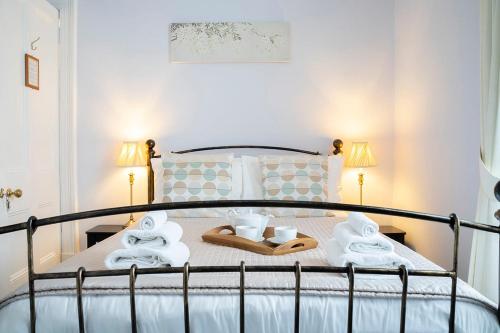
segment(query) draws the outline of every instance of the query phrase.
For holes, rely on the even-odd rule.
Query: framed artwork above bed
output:
[[[288,62],[290,57],[289,34],[289,24],[282,22],[206,22],[202,23],[170,23],[170,62],[175,63],[237,63],[260,62]]]

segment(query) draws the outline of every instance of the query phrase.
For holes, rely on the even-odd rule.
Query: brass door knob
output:
[[[11,190],[13,189],[8,188],[5,192],[5,196],[8,198],[14,197],[19,198],[21,197],[23,193],[21,189]]]

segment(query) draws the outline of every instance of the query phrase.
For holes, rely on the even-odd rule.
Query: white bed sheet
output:
[[[239,332],[239,297],[235,295],[192,295],[189,299],[191,332]],[[246,331],[251,333],[274,332],[293,332],[294,314],[294,297],[290,295],[268,295],[249,295],[245,297]],[[136,301],[138,332],[183,332],[183,301],[181,296],[167,295],[138,295]],[[347,297],[333,296],[306,296],[301,297],[301,332],[347,332]],[[130,332],[130,308],[127,296],[92,296],[83,298],[86,332]],[[376,298],[368,297],[361,299],[355,296],[353,332],[399,332],[400,300],[393,298]],[[60,296],[37,298],[37,332],[78,332],[78,323],[76,297]],[[432,333],[436,332],[448,332],[449,300],[417,300],[411,299],[407,306],[406,332]],[[456,316],[456,333],[489,332],[499,332],[499,326],[494,316],[474,304],[459,301]],[[10,304],[0,312],[0,332],[29,332],[29,301],[25,299]]]
[[[183,240],[193,249],[190,261],[193,265],[236,264],[243,259],[249,264],[292,264],[297,260],[309,264],[325,264],[323,244],[329,236],[336,220],[327,218],[317,218],[298,221],[300,230],[319,239],[318,249],[286,256],[272,257],[256,255],[243,251],[200,242],[201,233],[212,226],[221,224],[221,220],[207,219],[179,221],[186,231]],[[221,275],[215,285],[211,281],[211,288],[196,290],[197,286],[203,287],[203,279],[200,274],[193,274],[190,280],[190,315],[192,332],[238,332],[239,315],[238,274]],[[303,289],[301,300],[301,332],[345,332],[347,321],[346,279],[335,274],[325,280],[325,275],[303,274]],[[282,281],[283,275],[275,274],[273,279],[252,279],[257,273],[248,273],[247,289],[246,304],[246,328],[248,332],[291,332],[293,327],[294,307],[293,290],[274,292],[269,288],[282,286],[293,287],[293,279]],[[400,316],[400,295],[393,292],[400,289],[398,278],[385,280],[356,280],[355,289],[365,291],[361,294],[354,294],[354,332],[398,332]],[[450,303],[449,296],[440,295],[449,291],[450,279],[436,278],[416,278],[412,277],[409,286],[410,291],[424,291],[432,296],[414,294],[407,299],[407,332],[447,332]],[[119,294],[101,294],[91,289],[103,284],[90,278],[85,281],[84,287],[89,288],[83,299],[87,332],[130,332],[130,314],[128,290],[119,287],[126,286],[127,277],[106,280],[107,289],[112,289],[116,285]],[[140,332],[183,332],[183,301],[178,289],[160,293],[156,287],[137,292],[136,301],[137,319]],[[75,332],[78,328],[76,296],[71,288],[64,294],[41,294],[36,296],[37,332]],[[500,332],[497,319],[493,307],[463,281],[459,281],[459,295],[463,296],[457,299],[456,332]],[[0,332],[29,332],[29,300],[23,296],[0,304]],[[102,262],[103,256],[112,248],[118,246],[120,233],[58,266],[53,271],[73,269],[83,264],[89,269],[103,269]],[[415,260],[417,268],[440,269],[438,267],[407,248],[395,242],[396,252]],[[216,285],[229,286],[233,288],[219,292]],[[285,219],[276,219],[273,224],[292,223]],[[36,289],[44,284],[37,282]],[[141,285],[141,275],[136,284]],[[74,281],[65,281],[74,286]]]

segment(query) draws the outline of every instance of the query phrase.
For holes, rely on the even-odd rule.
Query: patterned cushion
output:
[[[327,157],[315,156],[297,156],[261,156],[259,157],[263,180],[263,185],[264,199],[269,200],[285,200],[327,202],[328,194],[328,161]],[[267,208],[268,212],[276,216],[294,216],[298,217],[321,216],[325,216],[326,212],[321,210],[305,209],[273,208]]]
[[[191,201],[224,200],[233,199],[232,194],[233,190],[232,175],[232,154],[208,155],[184,154],[176,154],[168,153],[162,155],[162,189],[163,193],[162,202],[180,202]],[[216,217],[225,216],[225,209],[195,209],[191,210],[181,210],[169,212],[169,216],[176,217]]]

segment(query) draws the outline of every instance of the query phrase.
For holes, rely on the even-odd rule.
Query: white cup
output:
[[[297,235],[297,229],[296,227],[288,226],[280,226],[274,228],[274,234],[276,241],[281,242],[279,243],[284,243],[291,240],[295,239]]]
[[[252,240],[256,240],[259,235],[259,228],[251,226],[241,225],[237,226],[236,227],[236,234],[237,236]]]
[[[261,221],[262,217],[260,215],[256,214],[245,214],[247,215],[243,215],[235,216],[233,219],[234,226],[244,226],[255,227],[259,229],[260,232],[262,223]]]
[[[253,213],[250,209],[249,213],[243,213],[243,214],[236,210],[231,210],[227,212],[227,217],[233,227],[242,226],[248,226],[255,227],[259,229],[259,236],[262,236],[267,226],[270,217],[273,217],[270,215],[264,215]]]

